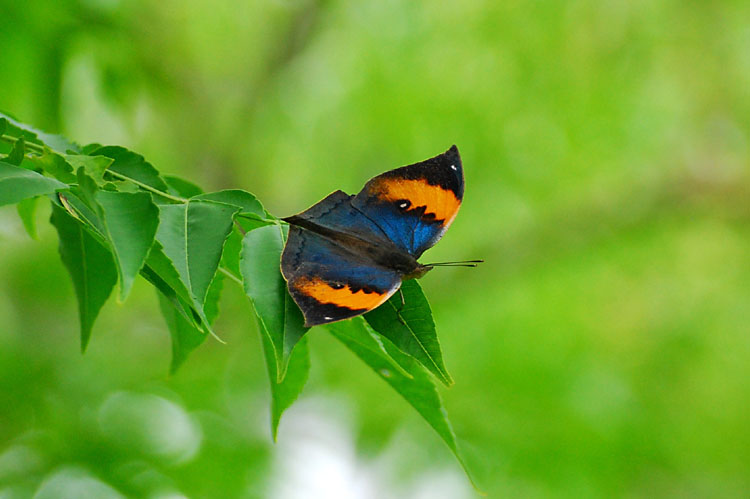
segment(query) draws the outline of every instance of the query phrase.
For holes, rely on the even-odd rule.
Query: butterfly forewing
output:
[[[462,164],[457,148],[454,146],[445,153],[419,163],[399,168],[382,174],[370,180],[351,202],[356,209],[375,222],[398,247],[416,258],[440,239],[457,214],[463,197],[464,187]]]

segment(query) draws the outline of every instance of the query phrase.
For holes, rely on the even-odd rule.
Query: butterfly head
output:
[[[403,280],[414,279],[418,279],[424,276],[428,272],[434,268],[432,265],[424,265],[417,263],[417,267],[409,273],[403,275],[402,278]]]

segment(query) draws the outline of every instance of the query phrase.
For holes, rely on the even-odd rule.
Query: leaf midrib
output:
[[[380,339],[369,331],[366,331],[369,336],[377,343],[380,349],[374,348],[364,342],[357,339],[352,336],[347,336],[347,340],[361,347],[368,352],[376,355],[385,357],[384,361],[397,371],[408,378],[413,380],[413,376],[408,371],[389,355]]]
[[[189,201],[185,204],[184,215],[184,224],[183,228],[184,240],[185,265],[186,271],[186,278],[189,290],[194,300],[197,300],[194,290],[192,284],[191,274],[190,261],[188,253],[188,238],[188,217],[189,219],[188,213],[190,205]],[[200,303],[200,304],[202,308],[202,303]],[[198,300],[200,302],[202,300]]]
[[[108,240],[112,242],[110,245],[115,258],[117,271],[120,282],[120,297],[122,297],[123,289],[125,285],[124,280],[124,274],[122,268],[122,261],[116,244],[114,244],[114,241],[106,216],[103,216],[103,222],[104,226],[107,232],[107,236]]]
[[[408,330],[413,337],[417,342],[420,348],[426,355],[429,359],[432,364],[435,368],[441,375],[441,377],[445,383],[451,384],[451,379],[447,375],[447,373],[438,365],[433,357],[423,344],[421,340],[405,319],[404,321],[404,325]],[[397,307],[389,300],[387,303],[391,306],[396,314],[400,315]]]
[[[83,292],[84,298],[83,303],[84,315],[86,322],[87,336],[86,341],[88,341],[88,334],[89,296],[88,273],[86,246],[83,231],[84,229],[76,223],[80,240],[82,259],[81,267],[83,275]]]

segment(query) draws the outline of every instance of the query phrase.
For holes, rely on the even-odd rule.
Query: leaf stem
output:
[[[28,141],[24,142],[25,147],[36,152],[43,153],[44,151],[44,146]],[[9,135],[2,134],[4,135],[0,135],[0,140],[10,143],[14,144],[20,139]]]
[[[111,170],[106,170],[106,172],[119,179],[129,181],[137,185],[142,188],[162,197],[181,203],[187,203],[188,199],[166,193],[127,176]],[[45,153],[45,146],[30,142],[25,142],[25,147],[38,153]],[[0,140],[14,144],[20,139],[12,136],[3,134],[4,135],[0,135]]]
[[[240,213],[235,216],[249,220],[256,221],[264,222],[275,225],[288,224],[286,221],[278,219],[270,219],[262,218],[256,215],[251,215]]]
[[[190,200],[178,196],[174,196],[159,190],[146,184],[127,176],[114,171],[108,169],[106,172],[111,175],[122,180],[126,180],[131,182],[142,188],[162,197],[181,203],[186,203]]]
[[[226,276],[238,284],[244,289],[244,285],[242,281],[238,278],[231,272],[223,267],[219,267],[219,271],[221,272]]]
[[[239,223],[236,219],[232,221],[234,225],[238,230],[243,237],[245,236],[247,232]]]

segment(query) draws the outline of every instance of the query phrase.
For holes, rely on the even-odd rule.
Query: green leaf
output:
[[[44,153],[40,156],[34,156],[28,159],[30,163],[46,172],[62,182],[69,183],[73,183],[77,182],[72,165],[67,162],[63,156],[45,147]]]
[[[91,153],[103,147],[102,144],[96,143],[90,143],[80,148],[80,153],[84,155],[91,155]]]
[[[207,323],[203,310],[208,289],[217,271],[222,255],[224,243],[232,229],[232,220],[237,208],[223,204],[202,200],[193,200],[183,204],[163,205],[159,207],[161,220],[156,237],[190,295],[191,301]]]
[[[438,434],[454,454],[470,479],[474,482],[458,444],[446,411],[432,378],[416,360],[405,354],[387,339],[382,338],[382,350],[372,345],[377,339],[366,323],[358,318],[349,321],[330,324],[325,328],[368,365],[412,406]],[[401,370],[393,368],[393,359],[411,376],[405,376]]]
[[[398,292],[387,302],[364,316],[367,321],[373,329],[388,339],[405,353],[413,357],[424,366],[447,386],[453,385],[453,381],[443,363],[442,354],[429,304],[425,296],[416,280],[409,280],[402,283],[401,290],[404,300],[403,306]]]
[[[78,155],[65,155],[66,162],[71,165],[73,169],[77,171],[82,167],[86,174],[96,181],[96,183],[100,185],[104,183],[103,176],[108,167],[113,164],[113,159],[100,155],[96,156]]]
[[[226,240],[222,257],[221,266],[229,272],[235,277],[240,280],[242,279],[240,268],[240,256],[242,248],[242,242],[243,236],[235,226]]]
[[[167,192],[167,185],[164,180],[160,177],[158,171],[140,155],[120,146],[105,146],[91,152],[90,155],[103,156],[110,158],[115,161],[106,170],[118,179],[126,179],[132,181],[137,184],[142,184],[153,188],[163,192]]]
[[[147,262],[141,270],[141,275],[148,281],[166,298],[171,302],[182,317],[197,329],[204,332],[208,331],[202,326],[202,319],[192,304],[189,298],[187,300],[181,297]],[[168,259],[162,254],[163,258],[169,263]],[[173,269],[175,276],[177,271]],[[159,244],[155,242],[155,247]],[[179,282],[179,275],[177,279]]]
[[[49,178],[28,169],[16,166],[0,161],[0,206],[8,204],[13,204],[25,199],[39,195],[50,194],[59,189],[67,189],[68,186],[54,179]]]
[[[94,322],[101,308],[108,298],[117,280],[117,275],[111,253],[87,232],[79,222],[72,217],[61,207],[53,203],[51,221],[57,230],[59,238],[59,251],[63,262],[72,278],[78,301],[81,335],[81,346],[82,352],[86,349]]]
[[[195,199],[205,199],[232,205],[241,208],[240,214],[255,214],[261,217],[265,217],[266,212],[262,205],[253,194],[243,190],[237,189],[230,189],[210,193],[202,194],[195,196]]]
[[[187,180],[180,177],[169,175],[162,175],[163,178],[167,184],[169,193],[177,195],[186,198],[190,198],[202,194],[203,190],[197,185]]]
[[[192,304],[193,301],[190,293],[185,285],[171,260],[164,254],[162,246],[157,239],[150,251],[143,271],[152,273],[165,283],[163,285],[170,289],[172,293],[164,292],[169,296],[174,295],[186,302]]]
[[[187,358],[191,352],[203,343],[207,334],[192,320],[186,314],[190,306],[181,300],[168,297],[163,293],[158,293],[162,313],[169,329],[172,342],[172,357],[170,369],[170,373],[174,374]],[[205,310],[209,321],[213,322],[218,314],[218,304],[223,284],[223,274],[217,273],[208,291]]]
[[[271,392],[271,432],[273,440],[276,441],[279,422],[284,411],[292,405],[302,391],[308,379],[310,367],[309,351],[306,338],[302,338],[293,349],[288,365],[286,373],[282,381],[278,381],[279,377],[276,368],[275,350],[266,331],[261,333],[264,355],[268,372]]]
[[[407,378],[412,378],[411,374],[393,358],[389,354],[384,345],[384,341],[380,335],[375,332],[365,323],[363,318],[358,317],[348,321],[341,321],[325,327],[332,327],[337,336],[341,336],[347,339],[348,342],[356,343],[360,351],[369,351],[371,355],[381,360],[388,365],[381,374],[387,377],[392,371],[397,371],[403,376]]]
[[[218,300],[222,285],[222,275],[217,273],[207,293],[205,312],[198,313],[194,306],[189,292],[185,286],[173,264],[164,253],[159,242],[155,241],[141,274],[159,290],[161,310],[169,329],[172,340],[172,358],[170,372],[174,373],[186,359],[190,353],[204,341],[209,328],[203,326],[201,316],[212,321],[218,313]]]
[[[27,142],[31,142],[40,145],[46,145],[50,148],[61,153],[65,153],[68,151],[79,151],[78,145],[61,136],[42,132],[30,126],[20,122],[8,115],[0,112],[0,121],[6,121],[4,133],[16,137],[23,137]]]
[[[213,324],[219,313],[219,303],[222,291],[225,277],[223,273],[217,272],[209,287],[206,297],[204,308],[205,314],[210,324]]]
[[[86,230],[101,243],[106,246],[107,245],[106,236],[106,231],[98,213],[93,210],[83,199],[86,195],[79,187],[59,195],[60,204],[65,208],[67,212],[83,223]],[[101,209],[96,206],[97,211]]]
[[[249,232],[258,228],[271,225],[276,225],[279,220],[267,214],[265,217],[252,213],[244,213],[238,215],[236,219],[237,224],[246,232]]]
[[[183,317],[195,327],[203,331],[201,319],[197,312],[194,308],[190,301],[185,300],[170,286],[167,283],[147,262],[141,270],[141,275],[149,282],[166,298],[175,306]]]
[[[96,201],[96,196],[99,190],[99,187],[94,179],[87,174],[83,168],[79,168],[77,171],[77,178],[78,186],[72,190],[79,196],[79,197],[90,209],[96,213],[98,218],[102,219],[101,208],[97,200]]]
[[[112,249],[116,261],[120,286],[120,302],[125,300],[146,258],[153,243],[159,221],[159,210],[153,202],[150,194],[144,192],[132,193],[105,191],[97,191],[96,200],[101,207],[101,211],[107,238]]]
[[[17,206],[17,210],[25,229],[31,238],[36,240],[38,237],[36,227],[36,222],[35,218],[39,197],[30,197],[18,202]]]
[[[5,162],[16,166],[20,166],[23,161],[25,152],[25,142],[23,138],[19,138],[15,143],[12,149],[8,155],[1,159]]]
[[[286,284],[280,271],[280,258],[286,236],[286,227],[274,224],[251,231],[244,236],[240,267],[246,293],[252,302],[262,330],[267,333],[274,352],[276,363],[277,382],[282,381],[285,376],[290,357],[295,345],[309,329],[304,327],[304,320],[300,310],[289,295]]]
[[[197,199],[208,199],[239,207],[241,210],[236,220],[245,232],[249,232],[260,227],[274,224],[273,217],[268,214],[260,202],[254,195],[246,191],[237,189],[229,189],[200,195],[195,197]]]
[[[163,293],[158,293],[160,308],[169,330],[172,341],[172,357],[170,369],[170,373],[174,374],[187,358],[190,352],[202,344],[207,335],[191,321],[187,320],[184,315],[180,310],[181,304],[176,304],[171,301]]]

